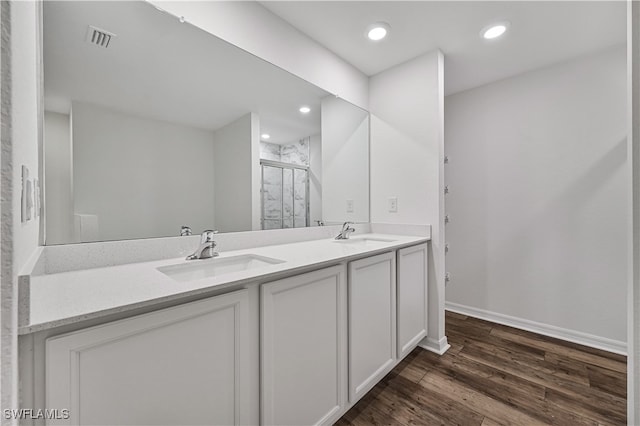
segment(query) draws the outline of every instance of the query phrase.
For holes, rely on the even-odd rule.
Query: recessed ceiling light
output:
[[[270,135],[266,133],[265,133],[261,135],[261,138],[266,140],[270,139]]]
[[[501,22],[503,23],[494,24],[490,26],[484,28],[481,32],[482,37],[486,39],[493,39],[498,37],[504,34],[507,30],[509,26],[509,22]]]
[[[306,106],[303,106],[299,108],[299,111],[304,114],[306,114],[310,112],[311,111],[310,107]]]
[[[370,40],[375,41],[379,41],[385,38],[388,34],[390,27],[388,23],[382,22],[376,22],[368,27],[367,32],[367,36]]]

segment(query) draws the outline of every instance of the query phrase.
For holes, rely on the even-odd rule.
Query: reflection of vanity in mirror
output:
[[[79,2],[53,1],[44,3],[44,159],[46,244],[177,236],[185,225],[195,234],[211,228],[223,232],[315,226],[320,223],[369,222],[369,113],[323,90],[160,10],[145,2]]]

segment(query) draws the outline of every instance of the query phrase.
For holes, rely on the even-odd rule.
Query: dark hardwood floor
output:
[[[520,425],[554,424],[559,425],[626,425],[626,357],[453,313],[446,312],[446,333],[452,348],[441,357],[422,349],[417,348],[337,422],[337,426],[354,425],[432,425],[449,424],[490,426],[507,424]]]

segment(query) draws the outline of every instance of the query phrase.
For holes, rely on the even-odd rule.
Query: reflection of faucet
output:
[[[353,232],[355,232],[354,228],[349,226],[349,225],[353,225],[353,222],[345,222],[343,225],[341,232],[334,238],[337,240],[344,240],[349,239],[349,235]]]
[[[218,231],[209,230],[205,230],[201,235],[200,245],[196,251],[192,255],[187,256],[186,260],[205,259],[215,257],[220,254],[214,250],[217,244],[214,240],[214,235],[218,233]]]

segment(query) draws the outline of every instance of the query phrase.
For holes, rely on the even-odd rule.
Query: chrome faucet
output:
[[[196,251],[192,254],[186,257],[186,260],[205,259],[215,257],[220,254],[214,250],[217,244],[214,240],[214,235],[218,233],[218,231],[210,230],[205,230],[201,235],[200,245]]]
[[[349,225],[353,225],[353,222],[345,222],[342,227],[342,229],[340,233],[334,238],[337,240],[344,240],[349,239],[349,235],[354,232],[355,232],[355,229]]]
[[[192,235],[192,231],[190,227],[186,226],[183,226],[181,227],[180,236],[188,236]]]

